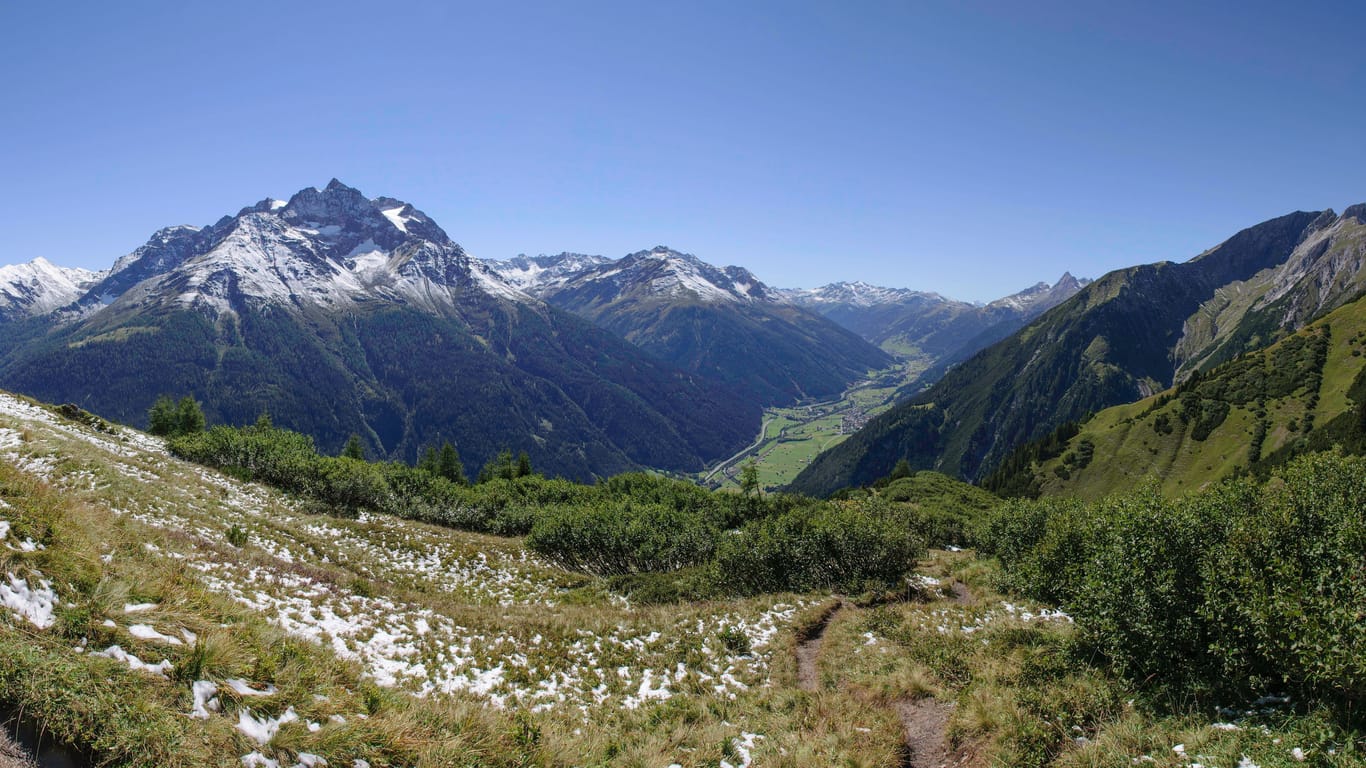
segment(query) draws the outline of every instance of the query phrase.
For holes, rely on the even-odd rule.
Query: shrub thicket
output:
[[[1131,680],[1182,696],[1230,697],[1276,688],[1352,712],[1366,702],[1366,553],[1366,459],[1327,453],[1301,457],[1278,471],[1262,486],[1243,478],[1179,500],[1162,499],[1151,487],[1093,504],[1060,501],[1012,502],[993,513],[977,534],[981,548],[1000,557],[1007,586],[1063,606],[1077,619],[1083,643],[1101,654]]]
[[[890,586],[904,576],[923,549],[922,519],[915,510],[874,499],[836,504],[790,495],[745,495],[705,490],[693,484],[644,473],[623,474],[589,486],[517,471],[518,461],[474,486],[463,485],[454,467],[443,472],[440,460],[415,466],[318,455],[311,437],[277,428],[264,419],[251,427],[220,427],[173,438],[168,445],[175,455],[297,493],[340,513],[370,510],[467,530],[504,535],[528,535],[528,547],[565,567],[604,576],[627,576],[690,571],[686,580],[632,582],[654,595],[822,589],[853,591]]]

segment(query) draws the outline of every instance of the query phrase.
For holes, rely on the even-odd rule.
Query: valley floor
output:
[[[920,374],[926,367],[924,361],[917,358],[871,374],[853,385],[837,399],[792,407],[766,409],[760,432],[752,445],[697,476],[699,482],[713,488],[739,488],[739,468],[752,459],[758,468],[760,487],[774,491],[788,484],[819,453],[841,442],[866,423],[868,419],[890,408],[897,390]]]

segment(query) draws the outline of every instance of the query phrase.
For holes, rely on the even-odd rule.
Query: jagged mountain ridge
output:
[[[1353,455],[1366,452],[1366,298],[1359,298],[1330,311],[1266,348],[1247,353],[1186,380],[1180,386],[1137,402],[1106,409],[1067,433],[1019,448],[988,480],[988,484],[1015,495],[1070,496],[1096,500],[1150,478],[1164,494],[1176,496],[1194,492],[1241,471],[1263,472],[1300,454],[1337,448]]]
[[[610,262],[608,257],[566,252],[554,255],[527,256],[523,254],[508,260],[484,260],[485,264],[511,285],[536,296],[546,287],[559,284],[573,274]]]
[[[105,273],[76,268],[58,267],[40,256],[30,262],[0,267],[0,320],[34,317],[50,313],[73,302],[103,278]]]
[[[907,458],[916,468],[933,468],[969,479],[980,479],[1017,446],[1042,437],[1058,426],[1109,406],[1130,402],[1166,388],[1179,376],[1178,347],[1190,331],[1189,321],[1229,286],[1291,262],[1313,245],[1315,233],[1323,231],[1322,212],[1296,212],[1244,230],[1217,246],[1184,263],[1163,262],[1110,272],[1011,336],[949,371],[936,385],[873,420],[858,434],[817,458],[793,483],[792,489],[821,495],[850,484],[864,484],[888,473],[899,458]],[[1296,319],[1285,314],[1285,329],[1296,328]]]
[[[759,425],[759,408],[726,389],[657,362],[627,343],[522,292],[466,253],[421,211],[395,198],[369,198],[334,179],[325,189],[304,189],[286,201],[265,199],[209,226],[164,228],[63,308],[19,323],[0,323],[0,379],[6,387],[49,400],[74,402],[111,418],[138,424],[158,393],[193,393],[212,419],[240,424],[267,410],[278,423],[312,434],[326,450],[336,450],[352,431],[361,435],[373,455],[411,459],[426,444],[453,439],[472,466],[485,462],[501,448],[527,450],[541,470],[583,479],[643,466],[691,471],[740,447]]]
[[[585,318],[618,335],[665,362],[729,386],[749,400],[769,405],[785,405],[805,399],[833,397],[871,371],[891,364],[889,355],[833,322],[790,304],[746,269],[736,266],[716,267],[692,255],[660,246],[543,281],[527,289],[551,304]]]

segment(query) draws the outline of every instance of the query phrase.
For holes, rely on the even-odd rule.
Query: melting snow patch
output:
[[[152,610],[158,607],[158,603],[149,603],[125,604],[123,608],[124,613],[138,613]]]
[[[101,656],[126,663],[132,671],[145,671],[165,678],[169,672],[173,671],[174,666],[168,659],[154,665],[144,662],[136,656],[128,653],[117,645],[113,645],[103,651],[90,653],[94,656]]]
[[[192,684],[193,707],[190,716],[199,719],[209,719],[211,711],[217,711],[221,708],[217,697],[218,685],[208,680],[200,680]]]
[[[763,739],[764,735],[742,732],[741,737],[732,740],[732,746],[742,762],[737,766],[723,760],[720,763],[721,768],[749,768],[753,761],[751,751],[759,740]]]
[[[279,761],[268,758],[258,752],[254,751],[241,757],[241,761],[244,768],[279,768]]]
[[[239,722],[236,727],[240,731],[263,746],[270,742],[283,724],[296,721],[298,717],[293,708],[292,706],[277,718],[268,718],[258,719],[252,716],[249,709],[243,709],[239,711]]]
[[[254,688],[244,679],[229,679],[224,681],[233,691],[242,696],[268,696],[273,695],[277,692],[277,688],[273,685],[267,685],[264,690]]]
[[[1257,764],[1250,759],[1247,755],[1243,755],[1238,764],[1238,768],[1260,768]]]
[[[41,580],[37,589],[31,588],[26,580],[20,579],[11,572],[8,576],[8,584],[0,583],[0,603],[29,621],[41,630],[54,624],[53,608],[57,603],[57,596],[49,581]]]
[[[152,640],[166,643],[172,645],[182,645],[183,641],[179,638],[162,634],[149,624],[135,624],[128,627],[128,631],[133,637],[144,640]]]
[[[6,541],[5,546],[12,550],[23,552],[33,552],[45,549],[44,545],[36,542],[30,538],[26,538],[16,547]],[[12,524],[7,521],[0,520],[0,540],[5,540],[8,536]],[[1,499],[0,504],[5,504]]]

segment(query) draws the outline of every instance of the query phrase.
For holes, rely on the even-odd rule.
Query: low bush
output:
[[[1007,587],[1064,607],[1077,621],[1084,647],[1101,655],[1130,680],[1186,699],[1227,700],[1273,689],[1352,714],[1366,701],[1366,584],[1361,563],[1366,562],[1366,459],[1327,453],[1298,458],[1260,485],[1248,479],[1229,481],[1204,492],[1176,500],[1162,498],[1151,487],[1093,504],[1059,501],[1011,502],[993,513],[979,532],[979,548],[1000,558]]]
[[[671,571],[704,563],[711,557],[720,529],[717,522],[698,512],[678,509],[661,504],[625,501],[606,504],[553,507],[538,515],[526,540],[529,548],[566,568],[602,575]]]
[[[734,591],[745,593],[784,591],[834,590],[852,593],[887,588],[899,583],[925,549],[923,540],[915,536],[904,518],[897,515],[885,505],[870,501],[859,504],[845,503],[798,508],[779,515],[756,520],[723,537],[717,548],[715,562],[719,580]]]

